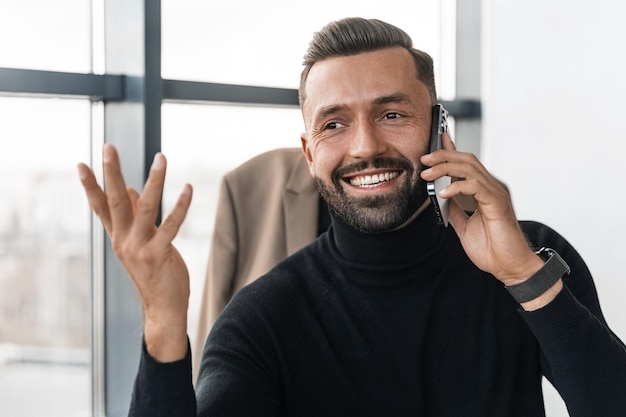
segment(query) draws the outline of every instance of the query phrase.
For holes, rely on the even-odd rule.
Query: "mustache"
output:
[[[370,168],[383,169],[402,170],[407,171],[410,177],[414,170],[413,166],[409,160],[404,158],[378,157],[368,161],[360,161],[336,169],[333,173],[332,178],[335,183],[339,182],[342,177]],[[421,171],[424,167],[421,163],[419,168]]]

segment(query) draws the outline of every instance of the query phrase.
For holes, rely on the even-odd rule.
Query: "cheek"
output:
[[[429,140],[425,139],[421,139],[417,140],[411,141],[406,141],[403,143],[398,145],[396,149],[416,167],[423,168],[423,166],[420,161],[421,157],[429,152]]]
[[[327,179],[331,177],[334,170],[341,166],[343,158],[343,154],[339,146],[334,145],[330,147],[328,143],[320,142],[313,147],[312,152],[312,157],[311,172],[314,176]]]

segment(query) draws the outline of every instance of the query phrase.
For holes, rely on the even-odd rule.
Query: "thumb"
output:
[[[453,227],[457,235],[461,236],[468,222],[469,216],[461,206],[456,200],[455,198],[449,198],[449,211],[448,220],[449,224]]]

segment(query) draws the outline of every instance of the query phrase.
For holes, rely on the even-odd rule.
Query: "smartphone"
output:
[[[438,197],[438,192],[448,186],[451,182],[450,176],[444,176],[433,181],[427,181],[427,191],[434,209],[437,219],[438,224],[447,227],[448,225],[448,218],[449,200]],[[442,148],[442,134],[448,131],[447,112],[441,104],[436,104],[432,110],[432,120],[430,138],[430,153]]]

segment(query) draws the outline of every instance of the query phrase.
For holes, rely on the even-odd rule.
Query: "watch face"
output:
[[[547,261],[552,255],[556,253],[553,249],[544,247],[542,247],[542,248],[535,252],[535,253],[545,261]]]
[[[547,262],[551,258],[555,257],[553,264],[557,265],[558,264],[561,271],[563,271],[563,276],[568,275],[571,270],[569,266],[555,250],[547,247],[543,247],[535,253]]]
[[[535,254],[545,261],[547,261],[550,257],[550,250],[544,246],[542,248],[535,252]]]

